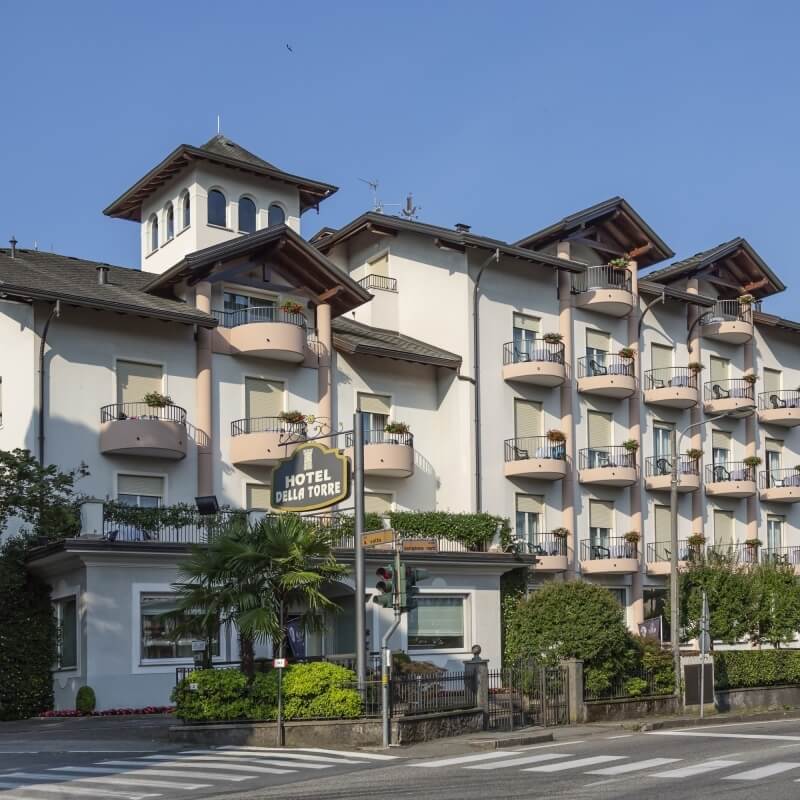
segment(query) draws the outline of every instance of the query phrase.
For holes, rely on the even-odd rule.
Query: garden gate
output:
[[[489,670],[489,729],[508,730],[531,725],[546,727],[569,724],[569,708],[568,701],[569,679],[567,667],[562,666],[546,667],[527,660],[498,670]]]

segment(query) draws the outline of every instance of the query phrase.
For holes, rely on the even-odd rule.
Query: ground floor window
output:
[[[670,639],[669,616],[669,610],[667,607],[667,601],[668,593],[666,588],[645,588],[643,591],[643,602],[644,620],[651,620],[661,618],[661,631],[662,641],[667,641]]]
[[[408,649],[464,649],[464,597],[441,597],[429,596],[418,598],[418,607],[408,613]]]
[[[140,601],[141,629],[141,660],[156,660],[181,658],[185,659],[192,658],[192,641],[205,638],[204,632],[195,623],[191,614],[185,613],[175,616],[177,605],[177,596],[170,594],[141,594]],[[212,656],[219,656],[219,627],[217,627],[212,640]]]
[[[146,508],[154,508],[162,505],[164,494],[164,477],[124,474],[118,475],[117,498],[119,502],[128,505]]]
[[[55,600],[53,605],[57,634],[57,649],[56,668],[60,670],[76,669],[78,665],[77,660],[77,646],[78,642],[77,625],[77,597],[72,595]]]
[[[627,592],[626,588],[604,587],[609,591],[620,606],[624,610],[627,606]]]

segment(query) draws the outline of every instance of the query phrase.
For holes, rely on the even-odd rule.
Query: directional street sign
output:
[[[394,541],[395,535],[395,531],[390,529],[384,529],[377,531],[365,532],[361,537],[362,547],[371,547],[381,545],[390,544]]]
[[[438,541],[434,538],[416,538],[412,539],[403,539],[401,542],[401,548],[402,552],[438,552]]]

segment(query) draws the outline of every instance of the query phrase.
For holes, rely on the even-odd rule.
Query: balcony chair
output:
[[[589,376],[593,376],[608,375],[608,369],[592,358],[589,362],[590,370]]]
[[[529,351],[524,349],[519,349],[515,347],[514,350],[514,357],[515,363],[524,363],[532,361]]]
[[[670,381],[650,375],[651,388],[656,389],[661,389],[666,388],[671,385]]]
[[[730,391],[719,386],[719,384],[714,384],[712,387],[712,395],[713,399],[717,400],[726,399],[731,397],[731,393]]]
[[[656,475],[667,475],[671,474],[671,468],[670,464],[668,460],[664,458],[658,458],[655,460],[655,464],[657,471]]]
[[[724,466],[720,465],[715,465],[712,470],[713,480],[715,482],[723,482],[731,480],[731,474]]]
[[[525,460],[529,458],[529,453],[528,449],[522,448],[513,445],[514,460]]]
[[[590,556],[591,560],[606,559],[611,559],[611,553],[610,548],[600,545],[590,545]]]
[[[778,397],[776,394],[772,394],[769,398],[771,404],[773,409],[786,408],[788,407],[786,402]]]

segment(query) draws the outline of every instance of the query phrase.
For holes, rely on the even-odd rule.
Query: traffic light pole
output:
[[[353,441],[354,445],[353,456],[354,528],[355,592],[355,633],[356,655],[356,672],[359,689],[364,689],[366,685],[366,646],[365,619],[366,615],[365,600],[365,571],[362,535],[364,531],[364,434],[361,409],[357,409],[354,414],[353,429]]]
[[[390,679],[391,653],[389,642],[400,623],[401,615],[400,578],[401,563],[399,550],[395,548],[394,559],[394,576],[393,589],[394,601],[393,605],[394,613],[394,621],[381,639],[381,695],[382,717],[382,742],[384,748],[389,747],[391,738]]]

